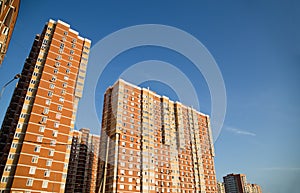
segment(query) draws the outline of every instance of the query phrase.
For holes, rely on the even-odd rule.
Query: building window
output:
[[[58,99],[60,100],[58,101],[63,103],[64,101],[64,99],[65,98],[61,97]]]
[[[55,146],[56,142],[56,140],[51,140],[50,142],[50,146]]]
[[[50,100],[48,99],[46,99],[45,102],[46,105],[50,105]]]
[[[52,89],[54,89],[55,85],[51,83],[50,85],[49,83],[49,88]]]
[[[11,171],[11,166],[9,165],[5,167],[5,171],[9,171],[7,172]]]
[[[27,181],[26,186],[32,186],[33,185],[33,181],[35,181],[31,178],[28,178]]]
[[[2,34],[7,35],[8,35],[9,29],[9,27],[4,27],[3,32],[2,30]]]
[[[62,86],[65,88],[67,87],[67,83],[65,81]]]
[[[35,145],[34,152],[40,152],[40,146],[38,144],[36,147]]]
[[[49,108],[47,107],[45,107],[43,111],[43,114],[48,114],[49,112]]]
[[[60,62],[55,62],[55,67],[59,67],[60,66]]]
[[[66,74],[64,77],[64,80],[68,80],[69,78]]]
[[[54,74],[57,74],[58,73],[58,69],[54,69]]]
[[[33,156],[31,162],[33,163],[37,163],[38,161],[38,156]]]
[[[52,135],[53,137],[57,137],[58,131],[53,131]]]
[[[42,188],[47,188],[48,186],[48,181],[43,181],[42,186]],[[47,177],[48,177],[48,176],[47,175]]]
[[[70,69],[66,69],[66,73],[69,74],[70,73]]]
[[[2,177],[1,182],[3,183],[7,183],[8,181],[8,177]]]
[[[56,60],[61,60],[62,56],[61,55],[57,55]]]
[[[49,151],[49,156],[54,156],[54,151],[55,150],[51,149]]]
[[[54,127],[57,128],[59,127],[59,122],[54,122]]]
[[[47,119],[47,117],[45,116],[43,116],[40,122],[41,123],[46,123]]]
[[[62,111],[62,106],[60,105],[58,105],[58,111]]]
[[[16,154],[9,154],[8,159],[14,159],[15,155]]]
[[[40,126],[39,129],[40,132],[44,132],[45,128],[45,126]]]
[[[12,143],[12,148],[15,148],[13,149],[17,148],[18,143],[17,145],[17,143]]]
[[[48,96],[51,97],[52,97],[53,93],[52,91],[48,91]]]
[[[61,119],[61,114],[59,113],[56,114],[56,119]]]
[[[29,174],[35,174],[36,170],[36,168],[37,167],[34,166],[30,167],[29,172]]]
[[[56,76],[52,76],[51,81],[54,82],[56,81],[57,77]]]
[[[20,137],[20,133],[15,133],[15,138],[19,138]]]
[[[71,67],[72,65],[71,61],[70,63],[69,61],[67,64],[68,67]]]
[[[52,164],[52,159],[48,159],[46,162],[46,166],[51,166]]]
[[[46,40],[45,38],[43,41],[44,44],[47,44],[48,42],[47,38]]]
[[[30,96],[26,96],[25,99],[26,100],[30,100],[32,98]]]
[[[37,136],[37,142],[42,142],[43,137],[41,136]]]
[[[50,175],[50,170],[46,170],[44,173],[45,178],[46,177],[49,177]]]
[[[63,179],[66,179],[67,178],[67,174],[64,173],[62,176]]]

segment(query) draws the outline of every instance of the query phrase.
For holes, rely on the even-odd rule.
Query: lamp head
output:
[[[14,79],[22,78],[20,77],[23,76],[19,73],[15,75]]]

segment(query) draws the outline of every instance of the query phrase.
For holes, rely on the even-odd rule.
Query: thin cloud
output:
[[[261,168],[262,170],[273,171],[300,171],[300,168],[294,167],[286,168],[288,167],[271,167],[269,168]]]
[[[253,137],[257,135],[255,133],[243,130],[231,127],[226,127],[226,131],[227,130],[233,133],[240,135],[244,135],[253,136]]]

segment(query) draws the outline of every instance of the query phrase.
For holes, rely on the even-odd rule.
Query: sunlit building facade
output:
[[[167,97],[159,95],[148,89],[138,87],[123,80],[118,80],[114,85],[108,88],[105,94],[104,99],[100,148],[100,161],[97,187],[96,192],[104,192],[108,193],[119,192],[142,192],[147,193],[168,192],[195,193],[193,192],[217,193],[217,188],[214,164],[214,150],[209,116],[199,112],[178,102],[173,102]]]
[[[1,128],[0,137],[0,174],[1,178],[0,187],[1,192],[22,192],[26,193],[55,192],[64,192],[72,140],[72,134],[76,116],[78,101],[82,97],[82,93],[91,41],[80,36],[78,32],[72,29],[66,22],[49,20],[46,24],[41,34],[36,36],[29,55],[26,60],[22,71],[22,75],[15,89]]]
[[[217,182],[217,189],[218,191],[216,192],[221,193],[225,193],[225,189],[224,184],[223,182]]]
[[[19,10],[20,4],[20,0],[0,0],[0,67],[2,63],[6,54],[11,38],[12,34],[17,18]]]
[[[262,191],[261,187],[257,184],[250,184],[250,183],[246,185],[246,193],[262,193]]]

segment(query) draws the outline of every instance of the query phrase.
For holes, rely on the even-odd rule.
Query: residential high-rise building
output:
[[[250,183],[246,185],[246,193],[262,193],[261,187],[257,184],[250,184]]]
[[[67,181],[65,191],[67,193],[90,193],[95,192],[97,174],[98,162],[98,157],[100,141],[100,136],[96,135],[90,134],[90,130],[86,128],[83,128],[78,131],[74,131],[73,137],[70,157],[69,161]]]
[[[72,140],[72,133],[76,116],[78,102],[82,95],[87,63],[91,42],[81,36],[67,24],[59,20],[57,21],[50,20],[46,24],[41,34],[36,36],[29,55],[25,62],[19,81],[15,89],[1,128],[0,137],[0,174],[1,178],[0,189],[3,192],[24,192],[28,193],[47,192],[64,192]]]
[[[0,67],[2,63],[7,51],[9,43],[11,39],[12,34],[16,21],[20,5],[20,0],[0,0]]]
[[[223,177],[225,189],[226,193],[246,193],[246,187],[247,183],[246,176],[243,174],[229,174],[224,177]]]
[[[225,188],[225,192],[228,193],[262,193],[261,187],[259,185],[255,184],[247,183],[246,176],[243,174],[229,174],[223,177],[224,182],[223,184]],[[221,182],[218,182],[218,188],[220,191],[221,187]]]
[[[178,102],[173,102],[167,97],[161,96],[150,90],[136,86],[122,80],[118,80],[115,84],[107,89],[104,97],[104,101],[100,147],[100,160],[97,187],[96,192],[105,192],[109,193],[120,192],[141,192],[145,193],[168,192],[196,192],[217,193],[217,188],[214,164],[214,150],[209,116],[199,112]]]
[[[256,184],[251,184],[252,189],[252,193],[262,193],[262,190],[260,185]]]
[[[217,189],[218,191],[216,192],[221,193],[225,193],[225,189],[224,184],[223,182],[217,182]]]
[[[91,147],[91,153],[93,157],[92,166],[92,170],[90,190],[91,193],[96,192],[97,182],[97,176],[99,164],[99,160],[100,136],[98,135],[92,135],[91,137],[91,141],[93,145]]]

